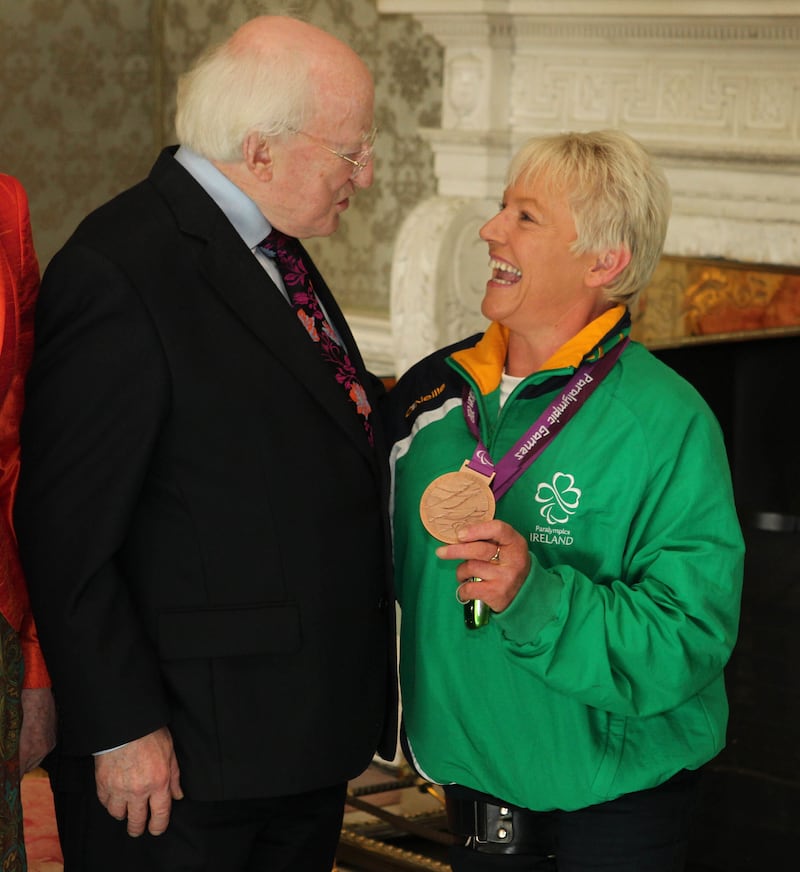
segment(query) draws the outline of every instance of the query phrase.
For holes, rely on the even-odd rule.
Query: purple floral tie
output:
[[[370,445],[374,445],[374,435],[370,418],[371,406],[351,360],[323,313],[312,284],[297,240],[273,228],[268,237],[261,243],[261,247],[268,256],[276,261],[281,273],[294,310],[311,338],[319,346],[322,357],[332,366],[337,383],[341,384],[357,411],[363,418],[364,427]]]

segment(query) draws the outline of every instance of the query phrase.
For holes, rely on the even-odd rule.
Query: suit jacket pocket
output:
[[[183,610],[172,610],[161,612],[158,617],[158,645],[161,658],[166,660],[196,658],[212,658],[296,653],[301,647],[300,615],[295,605],[256,604],[251,606],[223,607]]]

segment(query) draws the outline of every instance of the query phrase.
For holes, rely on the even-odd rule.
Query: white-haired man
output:
[[[59,708],[60,740],[51,770],[67,872],[166,870],[328,870],[334,858],[347,781],[365,768],[376,749],[391,757],[395,742],[394,635],[382,435],[373,411],[381,384],[367,372],[337,303],[297,239],[334,233],[352,195],[372,184],[373,81],[354,51],[325,32],[291,17],[254,18],[198,63],[180,82],[176,126],[181,147],[164,150],[147,179],[89,216],[53,260],[44,277],[38,312],[38,342],[29,382],[17,517],[21,547]]]

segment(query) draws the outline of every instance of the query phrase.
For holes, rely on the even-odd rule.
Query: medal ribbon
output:
[[[479,426],[479,414],[475,395],[471,388],[466,388],[462,405],[465,420],[470,431],[477,441],[476,448],[470,461],[465,464],[468,468],[490,479],[490,486],[496,500],[500,499],[527,468],[546,448],[589,398],[613,367],[629,340],[625,338],[596,362],[585,364],[578,369],[560,394],[506,454],[495,464],[481,438]]]

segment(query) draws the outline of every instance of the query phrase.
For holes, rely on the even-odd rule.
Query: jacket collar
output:
[[[198,268],[217,294],[240,320],[305,388],[368,457],[374,456],[360,420],[341,387],[331,376],[330,367],[324,360],[281,293],[221,209],[185,168],[174,159],[175,147],[169,147],[162,152],[151,172],[150,179],[172,211],[180,232],[196,240]],[[373,409],[377,409],[377,402],[354,339],[334,298],[309,256],[304,252],[315,289],[334,327],[345,342],[350,357],[366,390]]]
[[[584,360],[597,359],[629,333],[630,319],[626,306],[618,305],[607,311],[590,323],[558,349],[545,363],[539,372],[551,372],[555,370],[577,369]],[[508,344],[509,329],[496,322],[492,322],[476,345],[453,353],[451,360],[463,369],[473,380],[482,394],[489,394],[499,386],[504,370]]]

